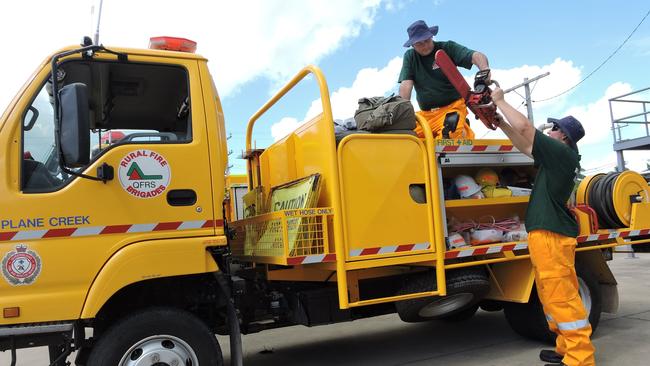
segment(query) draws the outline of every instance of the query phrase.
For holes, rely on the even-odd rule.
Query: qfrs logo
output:
[[[150,150],[139,150],[127,154],[120,162],[118,171],[120,183],[126,192],[136,197],[144,199],[156,197],[162,194],[168,188],[171,177],[170,167],[167,161],[162,155]]]

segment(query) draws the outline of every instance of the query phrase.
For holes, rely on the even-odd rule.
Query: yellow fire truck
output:
[[[473,176],[482,168],[513,176],[513,192],[519,179],[532,179],[536,171],[531,161],[505,140],[434,140],[426,123],[420,123],[426,136],[422,139],[406,134],[350,134],[336,142],[327,82],[318,67],[307,66],[249,120],[246,139],[247,177],[232,179],[233,189],[226,188],[227,152],[223,110],[205,59],[193,53],[195,44],[185,39],[155,38],[150,49],[109,48],[88,43],[59,51],[43,62],[3,114],[0,123],[0,254],[2,277],[0,281],[0,350],[15,353],[15,349],[47,345],[53,365],[60,365],[75,350],[77,365],[219,365],[224,363],[215,334],[230,334],[232,364],[242,364],[240,335],[290,325],[316,326],[397,312],[404,321],[463,321],[480,309],[504,312],[511,326],[522,335],[545,340],[551,339],[535,290],[525,237],[507,236],[489,242],[459,239],[462,224],[492,224],[524,217],[528,201],[526,194],[465,200],[447,192],[454,177]],[[616,280],[606,264],[616,246],[650,242],[650,191],[646,182],[634,172],[586,177],[577,189],[574,212],[580,224],[577,264],[581,294],[595,329],[601,313],[617,311]],[[266,149],[252,148],[254,123],[308,74],[319,84],[322,113]]]

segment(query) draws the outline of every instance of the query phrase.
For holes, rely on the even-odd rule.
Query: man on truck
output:
[[[528,240],[530,256],[534,270],[537,289],[550,329],[557,334],[555,351],[543,350],[540,354],[540,360],[551,363],[546,365],[587,366],[595,365],[594,348],[590,340],[592,329],[578,290],[579,286],[574,265],[576,241],[578,226],[575,219],[566,206],[573,189],[576,173],[579,167],[580,156],[576,143],[586,134],[580,122],[572,116],[556,119],[547,119],[553,126],[547,135],[534,128],[532,123],[522,114],[505,101],[503,89],[497,88],[492,93],[492,100],[505,116],[505,120],[499,115],[497,121],[501,129],[521,152],[533,158],[538,170],[528,207],[525,223],[529,233]]]
[[[441,49],[447,53],[456,65],[469,69],[475,64],[480,70],[489,70],[488,59],[483,53],[469,49],[453,41],[434,41],[433,37],[438,34],[438,26],[429,27],[423,20],[418,20],[409,26],[407,30],[409,38],[403,47],[410,47],[403,56],[403,64],[398,80],[400,84],[399,95],[406,100],[410,100],[413,87],[415,88],[417,100],[420,109],[417,113],[426,119],[431,127],[434,137],[441,138],[453,138],[474,139],[474,133],[466,121],[467,109],[464,100],[434,62],[435,52]],[[423,132],[419,126],[415,130],[418,136],[423,137]]]

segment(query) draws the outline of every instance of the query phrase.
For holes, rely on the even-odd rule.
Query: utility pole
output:
[[[533,116],[532,101],[531,96],[530,83],[531,83],[549,75],[550,71],[545,73],[537,76],[531,79],[524,78],[524,82],[505,90],[504,89],[504,94],[515,90],[523,86],[525,90],[525,98],[527,109],[527,116],[530,121],[534,124]]]

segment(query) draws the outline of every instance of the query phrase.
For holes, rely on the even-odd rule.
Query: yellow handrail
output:
[[[442,225],[442,206],[444,202],[440,202],[440,197],[433,194],[432,188],[438,185],[440,180],[435,153],[434,137],[430,127],[426,120],[421,116],[416,114],[416,121],[420,126],[424,134],[425,145],[429,155],[427,158],[429,166],[430,178],[429,184],[427,184],[427,200],[430,212],[429,227],[429,241],[435,245],[436,253],[436,268],[437,290],[440,296],[446,296],[446,281],[444,259],[446,248],[444,241],[444,229]]]
[[[323,114],[326,119],[333,119],[331,110],[331,106],[328,87],[324,76],[320,68],[314,65],[309,65],[305,67],[297,74],[250,118],[247,126],[246,139],[246,150],[250,152],[252,143],[251,143],[253,128],[256,121],[290,90],[304,78],[311,73],[316,77],[319,87],[321,98]]]
[[[328,124],[330,129],[330,134],[334,137],[334,129],[328,85],[322,72],[316,65],[308,65],[299,72],[279,91],[251,117],[247,125],[246,140],[246,150],[251,152],[252,144],[252,133],[255,122],[280,99],[299,82],[311,73],[315,76],[317,82],[319,87],[323,113],[323,119],[333,122]],[[330,183],[332,186],[332,207],[334,212],[333,219],[334,221],[333,226],[335,250],[337,254],[336,268],[337,270],[337,281],[340,307],[343,309],[348,309],[348,295],[347,281],[345,269],[345,246],[343,241],[342,224],[340,223],[341,215],[341,201],[340,188],[338,179],[333,179]],[[339,177],[338,166],[336,159],[331,159],[331,164],[330,168],[335,177]],[[252,168],[250,160],[249,161],[249,175]],[[330,156],[336,156],[334,149]]]

